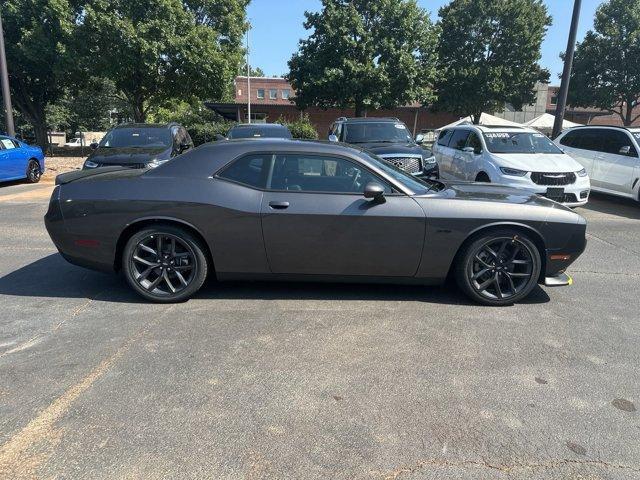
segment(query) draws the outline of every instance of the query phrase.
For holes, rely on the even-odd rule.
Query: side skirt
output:
[[[385,284],[434,285],[439,285],[445,282],[444,278],[391,277],[353,276],[313,275],[290,274],[238,273],[229,273],[217,272],[217,279],[220,281],[253,281],[308,282],[337,283]]]

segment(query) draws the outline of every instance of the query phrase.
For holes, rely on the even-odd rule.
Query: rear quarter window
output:
[[[441,146],[448,146],[450,140],[452,136],[453,132],[452,130],[444,130],[439,133],[437,144]]]

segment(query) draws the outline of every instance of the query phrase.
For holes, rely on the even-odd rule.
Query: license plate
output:
[[[545,195],[548,198],[554,200],[562,199],[564,196],[564,188],[548,188]]]

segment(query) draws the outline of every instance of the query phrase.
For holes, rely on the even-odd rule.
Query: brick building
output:
[[[206,102],[205,105],[227,119],[240,122],[247,122],[248,118],[247,95],[251,96],[251,122],[274,122],[281,118],[290,121],[297,119],[303,114],[307,114],[318,132],[321,138],[326,137],[330,124],[338,117],[354,117],[354,109],[348,109],[330,108],[326,110],[313,107],[301,112],[291,100],[295,94],[290,84],[284,78],[250,77],[250,92],[248,92],[248,82],[246,76],[240,76],[235,79],[234,86],[235,102],[225,103]],[[445,113],[433,113],[418,104],[414,104],[387,110],[369,110],[368,117],[396,117],[406,124],[411,131],[415,134],[440,127],[458,119],[456,115]]]

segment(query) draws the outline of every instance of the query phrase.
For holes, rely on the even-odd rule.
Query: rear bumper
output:
[[[546,277],[544,283],[545,286],[552,287],[564,286],[573,285],[573,278],[565,273],[560,273],[555,276],[551,277]]]

